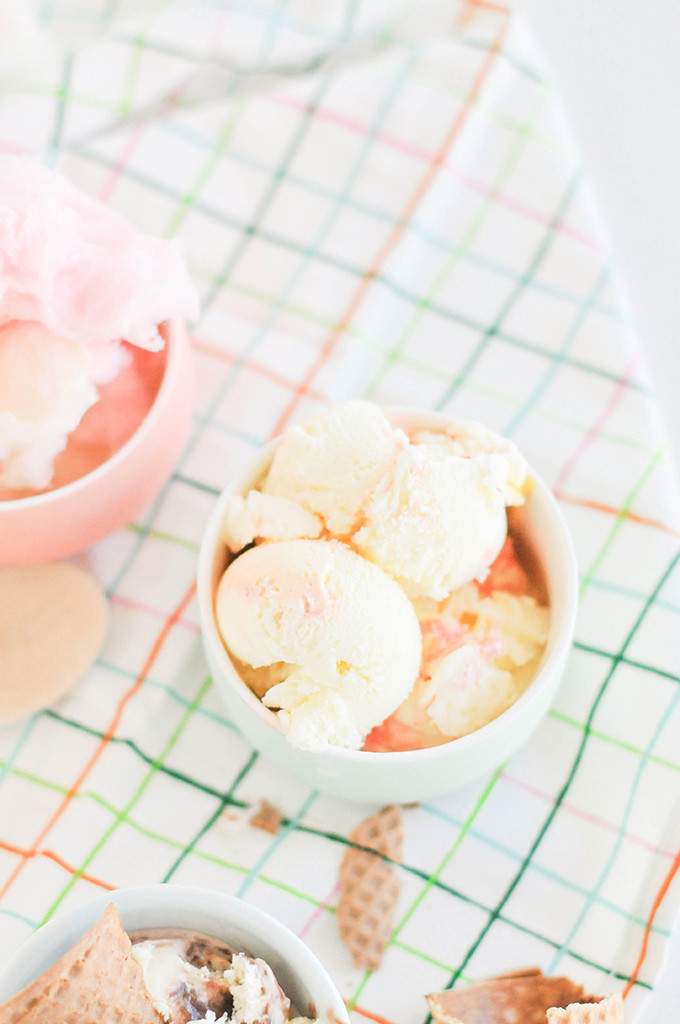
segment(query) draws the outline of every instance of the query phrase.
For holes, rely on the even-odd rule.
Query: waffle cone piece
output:
[[[403,841],[403,816],[400,806],[388,806],[363,821],[350,833],[349,838],[355,846],[346,850],[340,870],[340,897],[337,909],[337,918],[341,937],[351,951],[355,966],[364,970],[374,970],[379,966],[393,927],[393,916],[400,886],[393,865],[387,861],[401,862]]]
[[[564,1008],[552,1008],[547,1011],[548,1024],[624,1024],[623,1001],[618,993],[596,1004],[572,1004]]]
[[[143,980],[142,968],[131,952],[131,942],[123,928],[115,905],[110,904],[96,923],[64,956],[38,978],[0,1007],[0,1024],[162,1024],[162,1019],[154,1008]]]
[[[452,989],[426,996],[433,1017],[437,1024],[532,1024],[594,1024],[619,1024],[619,1018],[606,1016],[581,1016],[549,1017],[550,1012],[565,1013],[578,1008],[599,1011],[599,997],[587,995],[582,987],[565,977],[548,977],[537,968],[496,977],[458,989]],[[583,1008],[584,1003],[591,1004]]]

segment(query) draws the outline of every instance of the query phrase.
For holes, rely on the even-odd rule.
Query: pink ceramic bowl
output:
[[[0,501],[0,566],[56,560],[74,555],[114,531],[127,525],[156,495],[172,470],[186,438],[191,418],[193,395],[193,368],[188,335],[184,323],[173,321],[161,328],[166,341],[165,364],[159,389],[148,411],[131,437],[112,455],[95,468],[69,483],[35,495]]]

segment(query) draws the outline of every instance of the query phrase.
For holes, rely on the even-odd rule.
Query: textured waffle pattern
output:
[[[548,978],[537,970],[491,978],[466,987],[445,992],[435,992],[427,996],[431,1014],[437,1024],[546,1024],[546,1014],[551,1007],[567,1007],[578,1000],[591,1002],[595,997],[585,993],[582,985],[577,985],[568,978]],[[608,1017],[586,1017],[582,1020],[609,1021]],[[583,1018],[556,1017],[555,1021],[575,1021]],[[567,1013],[561,1009],[556,1013]]]
[[[546,1024],[546,1013],[550,1007],[565,1007],[578,1001],[591,1001],[593,997],[586,995],[582,986],[576,984],[566,977],[546,977],[539,970],[495,978],[462,988],[429,995],[427,999],[433,1017],[437,1024],[518,1024]],[[598,1017],[592,1020],[605,1020],[610,1018]]]
[[[401,861],[403,840],[403,817],[400,807],[389,806],[365,820],[350,833],[350,842],[377,852],[350,848],[345,852],[340,872],[340,897],[337,914],[340,936],[350,949],[356,966],[365,970],[375,970],[379,966],[393,927],[394,912],[399,892],[399,884],[393,865],[380,858],[385,857],[397,862]]]
[[[0,1008],[0,1024],[160,1024],[162,1018],[156,1013],[144,984],[141,966],[131,953],[131,943],[121,924],[116,908],[111,904],[98,921],[75,946],[38,979]]]
[[[618,994],[595,1005],[571,1005],[564,1009],[550,1009],[547,1014],[548,1024],[624,1024],[624,1011],[622,998]]]
[[[349,840],[357,846],[362,846],[372,850],[394,862],[400,862],[402,858],[404,830],[403,812],[400,806],[390,805],[364,820],[349,833]]]

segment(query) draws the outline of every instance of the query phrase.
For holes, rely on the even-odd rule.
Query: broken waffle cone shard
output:
[[[131,941],[122,926],[115,904],[110,904],[92,928],[59,960],[38,978],[0,1007],[0,1024],[115,1024],[161,1024],[162,1019],[156,1011],[143,980],[142,968],[131,952]]]
[[[587,995],[582,987],[565,977],[549,977],[534,969],[504,975],[456,989],[431,994],[426,997],[433,1017],[438,1024],[546,1024],[548,1010],[555,1007],[564,1008],[571,1004],[596,1002],[600,998]],[[573,1024],[580,1023],[581,1018],[573,1018]],[[564,1018],[565,1023],[571,1024],[571,1018]],[[599,1024],[599,1018],[592,1018]]]
[[[584,1004],[580,1003],[569,1005],[565,1008],[550,1008],[547,1012],[548,1024],[624,1024],[623,1000],[619,993],[597,1003]]]
[[[272,834],[276,834],[282,822],[282,816],[278,809],[266,799],[262,799],[257,809],[252,815],[249,820],[251,826],[264,830]]]
[[[356,967],[365,970],[375,970],[380,964],[392,930],[393,914],[398,894],[399,886],[392,867],[377,859],[375,855],[357,850],[349,850],[345,857],[341,871],[341,896],[337,911],[340,936],[350,950]]]
[[[401,862],[403,842],[403,813],[401,807],[397,805],[388,805],[373,815],[364,820],[350,832],[349,839],[353,844],[371,849],[395,862]]]
[[[379,965],[392,932],[394,909],[398,898],[399,884],[393,866],[382,858],[387,857],[391,861],[400,862],[402,857],[403,835],[403,816],[400,806],[387,806],[361,823],[348,835],[351,842],[366,849],[348,848],[344,856],[340,871],[340,896],[337,913],[340,936],[350,950],[356,967],[365,970],[375,970]]]

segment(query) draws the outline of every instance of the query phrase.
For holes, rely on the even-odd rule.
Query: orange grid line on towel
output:
[[[37,850],[27,851],[6,842],[0,839],[0,848],[9,853],[21,856],[27,861],[35,857],[43,857],[52,861],[57,864],[72,875],[77,874],[77,870],[65,860],[53,851],[49,850]],[[113,891],[115,886],[91,875],[84,873],[80,876],[84,880],[107,891]]]
[[[640,953],[629,979],[622,993],[624,1000],[636,982],[647,952],[650,935],[655,916],[663,901],[675,876],[680,868],[680,851],[679,849],[654,899],[645,927],[641,943]]]
[[[22,852],[20,861],[0,889],[0,900],[5,896],[29,860],[39,852],[39,846],[65,811],[115,734],[126,707],[141,688],[146,677],[157,657],[168,635],[193,597],[197,586],[193,582],[182,598],[168,617],[156,638],[146,659],[135,681],[118,703],[116,710],[108,727],[95,750],[76,780],[69,789],[59,806],[38,835],[29,850]]]
[[[254,360],[242,362],[239,356],[235,355],[205,341],[198,339],[194,336],[191,343],[191,347],[195,351],[228,364],[240,363],[241,369],[246,369],[261,377],[279,385],[286,389],[294,391],[296,387],[295,382],[265,365]],[[319,402],[328,403],[328,398],[320,392],[310,389],[305,393]]]
[[[457,114],[442,144],[434,155],[423,177],[409,198],[400,216],[387,239],[358,285],[341,318],[325,340],[318,358],[296,388],[293,397],[284,410],[272,432],[272,436],[280,433],[287,424],[302,398],[309,393],[308,389],[315,376],[328,360],[341,336],[349,325],[364,299],[372,282],[401,238],[409,221],[429,190],[449,150],[463,129],[479,95],[494,66],[508,32],[509,22],[506,21],[494,39],[461,109]]]

